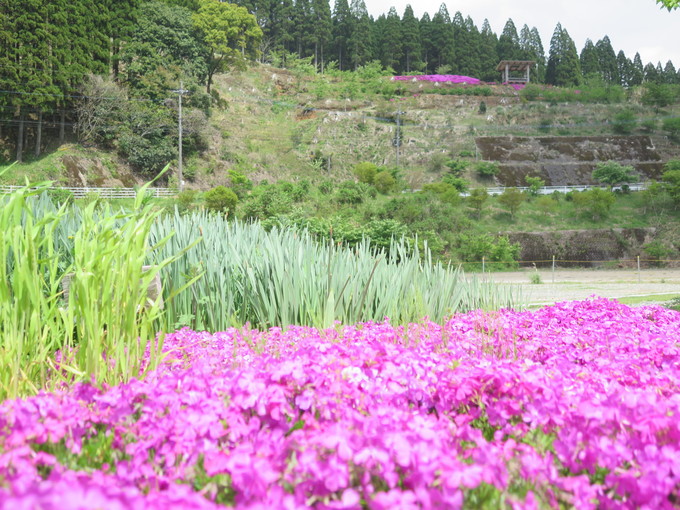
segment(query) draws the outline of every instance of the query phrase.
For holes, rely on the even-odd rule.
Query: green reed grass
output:
[[[155,246],[149,246],[150,231],[159,214],[142,205],[144,188],[140,191],[133,212],[117,213],[91,205],[81,210],[74,207],[55,208],[44,195],[49,182],[25,187],[0,199],[0,398],[13,397],[56,386],[62,381],[84,380],[114,384],[140,375],[145,351],[150,351],[149,370],[157,365],[163,335],[156,334],[161,312],[158,302],[147,302],[147,289],[154,276],[174,259],[169,257],[147,271],[141,271],[150,251],[162,248],[167,239],[158,239]],[[62,280],[67,273],[72,276],[68,300],[63,297]]]
[[[422,256],[402,242],[396,242],[389,251],[376,254],[367,240],[353,248],[318,242],[305,232],[274,229],[268,232],[257,224],[228,221],[222,217],[201,212],[161,217],[154,225],[153,235],[159,238],[175,234],[156,255],[164,258],[184,248],[200,236],[204,241],[188,250],[185,256],[168,265],[161,273],[166,289],[184,285],[189,279],[203,273],[190,290],[178,295],[167,308],[162,328],[169,330],[186,325],[195,329],[220,330],[249,323],[258,328],[295,324],[328,327],[336,321],[347,323],[382,320],[386,317],[397,324],[420,320],[425,317],[438,321],[455,313],[479,308],[492,309],[517,305],[520,299],[515,291],[502,289],[486,282],[467,278],[457,269],[432,263],[427,248]]]

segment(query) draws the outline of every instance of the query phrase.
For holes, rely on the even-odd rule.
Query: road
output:
[[[571,270],[567,269],[557,270],[553,274],[550,269],[538,270],[542,283],[538,284],[531,284],[531,276],[535,271],[531,269],[520,271],[510,272],[487,273],[483,277],[502,285],[520,286],[526,303],[532,306],[550,304],[561,301],[578,300],[585,299],[593,295],[610,298],[620,298],[640,296],[648,296],[650,302],[655,301],[654,296],[659,296],[659,302],[667,301],[667,294],[680,294],[680,269],[649,269],[640,271],[623,269],[619,270]]]

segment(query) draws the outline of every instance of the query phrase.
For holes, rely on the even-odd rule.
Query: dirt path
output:
[[[680,294],[680,269],[653,269],[643,270],[639,273],[633,270],[556,270],[554,274],[549,270],[538,270],[542,284],[532,284],[531,279],[534,269],[520,271],[485,274],[484,277],[500,284],[521,286],[525,301],[531,305],[551,304],[560,301],[584,299],[594,295],[599,297],[618,298],[641,296],[648,296],[650,301],[654,301],[654,296],[661,296],[671,294]],[[666,297],[660,297],[660,301],[667,301]]]

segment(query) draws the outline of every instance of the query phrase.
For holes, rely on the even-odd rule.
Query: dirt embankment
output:
[[[528,263],[532,261],[539,267],[551,266],[553,255],[561,267],[597,267],[605,261],[628,260],[634,260],[638,256],[644,258],[643,245],[653,240],[657,232],[655,228],[611,228],[613,229],[571,230],[548,232],[512,232],[507,234],[511,242],[520,244],[521,250],[519,259]]]
[[[524,186],[526,175],[542,177],[548,186],[562,186],[594,184],[591,174],[598,163],[613,160],[625,165],[632,165],[640,174],[640,180],[659,179],[663,170],[664,160],[662,153],[649,136],[557,136],[527,137],[508,136],[504,137],[477,137],[476,143],[483,160],[496,161],[500,163],[500,171],[497,177],[500,184],[506,186]]]

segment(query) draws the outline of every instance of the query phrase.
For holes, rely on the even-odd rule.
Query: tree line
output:
[[[444,3],[431,17],[427,12],[418,20],[409,4],[400,16],[394,8],[376,18],[368,14],[364,0],[336,0],[331,8],[330,0],[237,0],[235,4],[214,0],[103,0],[96,2],[89,0],[8,0],[0,21],[0,141],[11,134],[19,161],[29,141],[38,156],[43,146],[43,126],[59,132],[51,135],[62,143],[69,127],[99,142],[110,140],[115,130],[117,139],[134,140],[122,151],[139,157],[141,166],[160,141],[168,145],[169,127],[155,130],[153,135],[139,127],[140,119],[153,120],[156,126],[169,126],[173,104],[166,101],[183,82],[188,88],[203,86],[209,95],[214,74],[255,58],[285,67],[288,62],[306,58],[322,73],[330,66],[347,72],[375,62],[395,74],[432,73],[469,75],[491,83],[501,77],[495,68],[500,60],[535,60],[532,81],[560,86],[576,86],[594,78],[606,84],[632,86],[644,83],[680,83],[680,74],[671,62],[644,65],[638,52],[631,60],[621,50],[617,53],[607,35],[595,43],[588,39],[580,54],[566,29],[558,23],[546,52],[537,29],[524,25],[519,30],[511,18],[498,36],[485,19],[480,30],[470,17],[457,11],[452,17]],[[141,100],[123,111],[109,101],[100,99],[105,92],[120,100],[133,98]],[[207,114],[211,99],[195,93],[193,106]],[[92,82],[91,75],[110,76],[114,84]],[[91,115],[104,109],[107,127]],[[163,114],[163,122],[151,118]],[[85,101],[89,93],[95,103]]]

